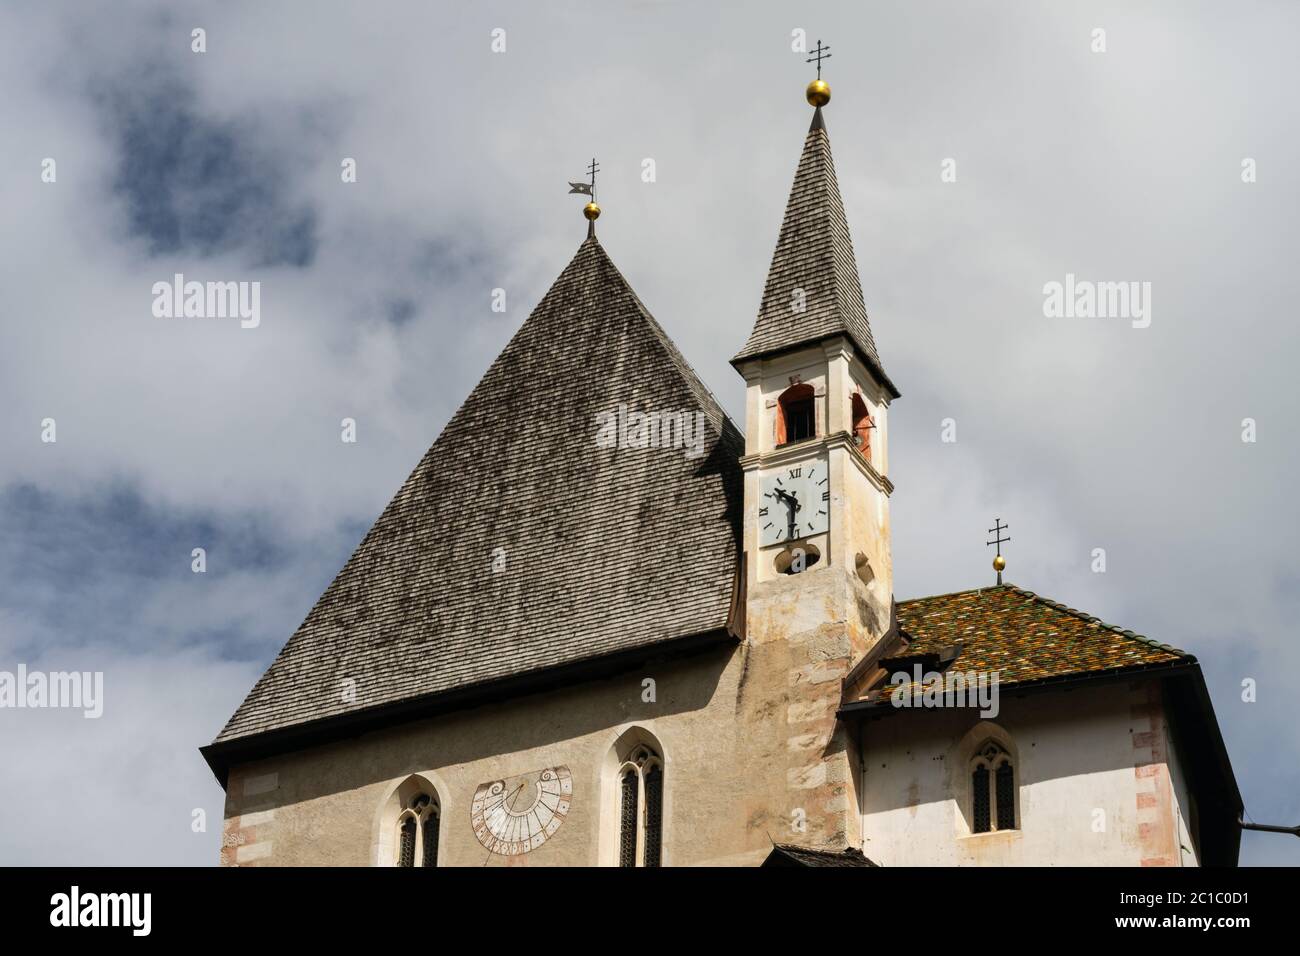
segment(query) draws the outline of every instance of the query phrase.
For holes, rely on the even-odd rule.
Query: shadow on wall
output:
[[[716,695],[722,674],[739,645],[729,644],[666,660],[650,660],[638,667],[607,678],[580,682],[552,691],[529,694],[425,718],[232,767],[228,786],[227,815],[262,813],[432,771],[533,750],[609,731],[628,723],[652,721],[704,709]],[[277,786],[246,796],[241,789],[244,781],[275,773]],[[643,680],[652,673],[656,682],[656,701],[643,702]],[[594,751],[581,757],[598,766],[609,744],[589,743]]]

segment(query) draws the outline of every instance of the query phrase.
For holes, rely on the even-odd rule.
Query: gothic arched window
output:
[[[971,827],[973,834],[1016,829],[1016,789],[1014,765],[1010,756],[1000,745],[990,740],[979,748],[971,762]]]
[[[438,802],[425,793],[418,793],[399,817],[396,865],[400,867],[437,867],[440,817]]]
[[[623,867],[659,867],[661,860],[662,845],[663,767],[661,758],[646,745],[636,747],[618,769],[619,793],[619,821],[618,866]]]
[[[775,444],[779,446],[816,437],[815,395],[813,387],[805,383],[793,384],[778,397]]]

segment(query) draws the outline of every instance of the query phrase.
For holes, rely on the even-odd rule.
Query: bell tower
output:
[[[831,88],[820,78],[820,60],[828,54],[818,41],[818,77],[807,87],[806,98],[814,109],[751,336],[731,362],[746,381],[746,446],[743,458],[746,630],[751,652],[784,697],[783,719],[787,754],[788,812],[807,816],[807,829],[798,841],[815,846],[859,846],[854,750],[837,718],[843,677],[890,628],[893,593],[889,514],[888,409],[899,393],[883,370],[869,324],[824,119]]]
[[[748,594],[755,599],[767,591],[822,591],[822,578],[833,576],[859,606],[854,642],[874,643],[888,627],[893,592],[889,526],[888,408],[899,393],[883,370],[869,324],[822,111],[830,101],[830,86],[820,78],[820,73],[805,92],[814,112],[793,184],[753,332],[731,363],[746,380],[745,537]],[[827,56],[819,41],[817,60]]]

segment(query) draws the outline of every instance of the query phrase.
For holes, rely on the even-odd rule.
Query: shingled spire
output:
[[[841,335],[848,337],[886,390],[895,398],[898,391],[883,370],[870,327],[821,105],[816,108],[804,145],[769,272],[758,317],[748,341],[731,362],[737,366],[746,360],[786,351]]]

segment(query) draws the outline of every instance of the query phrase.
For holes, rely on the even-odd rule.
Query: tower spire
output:
[[[847,338],[885,391],[894,399],[900,394],[883,370],[869,322],[822,111],[830,101],[830,85],[820,78],[821,63],[831,55],[820,40],[808,63],[817,63],[819,76],[808,85],[805,97],[815,110],[795,175],[755,325],[747,342],[731,361],[733,365],[843,336]]]

